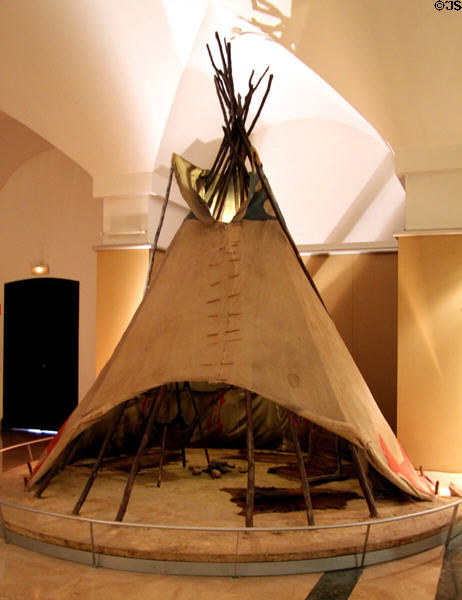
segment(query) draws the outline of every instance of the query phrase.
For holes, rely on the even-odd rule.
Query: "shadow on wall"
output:
[[[310,10],[310,3],[305,0],[292,0],[291,7],[291,14],[287,16],[273,3],[266,0],[251,0],[252,10],[260,15],[265,21],[252,17],[246,20],[252,25],[259,28],[265,34],[274,41],[280,44],[297,56],[298,43],[302,35],[307,16]]]
[[[338,243],[339,240],[347,240],[348,236],[354,229],[377,199],[384,188],[393,175],[394,165],[392,155],[386,155],[377,165],[375,170],[344,214],[339,219],[337,223],[325,241],[325,243]],[[397,210],[402,212],[398,214],[387,215],[388,224],[381,219],[382,231],[377,233],[377,239],[388,239],[391,237],[390,233],[401,229],[403,206],[398,206]]]

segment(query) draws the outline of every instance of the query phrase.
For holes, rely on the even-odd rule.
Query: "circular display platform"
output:
[[[25,465],[7,471],[0,476],[0,495],[6,540],[52,554],[95,565],[152,572],[215,575],[256,575],[305,572],[354,567],[393,559],[423,550],[444,542],[453,513],[454,498],[437,498],[429,503],[413,500],[401,494],[383,494],[376,499],[380,519],[371,519],[359,485],[355,477],[311,486],[316,527],[308,528],[300,485],[289,468],[292,457],[286,453],[256,452],[256,497],[253,529],[244,529],[243,503],[247,480],[244,454],[231,450],[210,450],[211,459],[219,462],[227,472],[214,479],[201,469],[207,466],[201,449],[187,449],[187,467],[183,468],[180,454],[170,453],[164,467],[161,486],[157,487],[158,468],[148,466],[155,463],[148,453],[137,477],[123,524],[113,522],[122,498],[132,458],[108,460],[100,471],[78,517],[69,517],[90,473],[93,460],[84,460],[69,466],[57,476],[39,498],[24,490]],[[401,519],[407,515],[444,507],[448,509]],[[380,522],[391,517],[401,517],[398,521]]]

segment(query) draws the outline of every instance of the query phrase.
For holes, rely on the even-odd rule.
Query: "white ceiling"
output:
[[[210,24],[210,8],[207,0],[131,0],[65,0],[0,0],[0,129],[1,143],[0,184],[24,161],[53,144],[98,179],[113,175],[147,173],[164,164],[162,156],[185,148],[166,145],[166,130],[190,55]],[[232,16],[234,31],[246,32],[250,25],[279,43],[315,71],[355,107],[397,151],[399,159],[413,150],[462,145],[462,84],[459,63],[462,47],[462,16],[455,11],[437,11],[431,0],[346,0],[330,2],[323,0],[222,0],[243,18]],[[186,106],[194,104],[196,118],[189,123],[191,133],[186,135],[193,145],[209,116],[200,106],[209,83],[199,72]],[[355,207],[342,206],[339,196],[338,219],[326,225],[329,232],[341,231]],[[278,150],[283,157],[302,150],[299,145]],[[289,107],[296,94],[297,80],[287,94]],[[312,154],[305,159],[315,165]]]

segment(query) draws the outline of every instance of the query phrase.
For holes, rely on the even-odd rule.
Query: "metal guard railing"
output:
[[[224,532],[236,533],[236,550],[239,544],[239,534],[257,532],[296,532],[339,529],[364,526],[366,529],[364,542],[362,550],[360,568],[364,566],[370,531],[372,527],[377,525],[425,516],[446,510],[452,509],[452,514],[448,524],[448,528],[444,545],[446,549],[451,539],[453,530],[457,517],[458,508],[462,502],[462,498],[449,504],[415,513],[365,521],[327,525],[272,527],[221,527],[199,526],[181,526],[143,523],[121,522],[68,515],[22,506],[0,499],[0,528],[5,542],[8,543],[8,537],[2,508],[6,507],[51,517],[89,523],[89,535],[93,566],[97,567],[95,538],[94,531],[94,525],[98,524],[115,527],[126,527],[159,530]],[[31,456],[31,445],[46,441],[53,438],[49,437],[0,449],[0,454],[21,447],[28,447],[29,456]],[[236,551],[235,565],[238,563],[238,556]]]

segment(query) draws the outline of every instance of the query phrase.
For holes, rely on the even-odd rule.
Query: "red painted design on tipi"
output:
[[[415,488],[425,494],[433,495],[434,491],[428,481],[419,475],[418,475],[398,441],[403,460],[399,463],[388,448],[381,436],[379,434],[380,444],[391,470],[396,474],[403,477]]]

